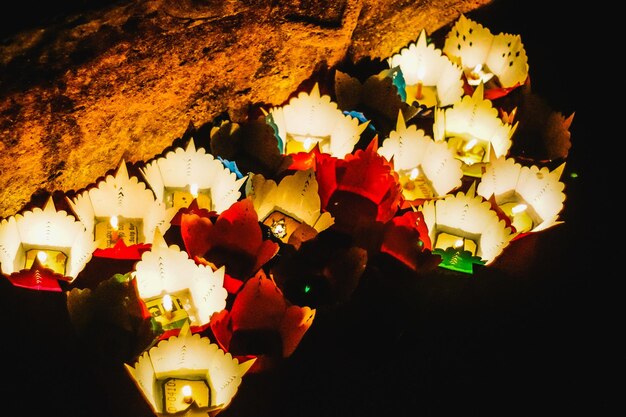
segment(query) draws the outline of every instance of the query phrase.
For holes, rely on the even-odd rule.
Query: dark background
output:
[[[616,274],[604,271],[599,248],[605,233],[595,217],[597,196],[608,170],[598,147],[599,104],[586,93],[581,61],[602,62],[591,47],[581,47],[584,38],[603,42],[593,10],[580,10],[564,2],[494,1],[490,6],[467,15],[497,33],[521,34],[529,60],[532,90],[565,115],[576,114],[570,130],[572,144],[563,178],[567,197],[562,217],[566,223],[526,238],[506,250],[497,267],[480,269],[473,277],[441,271],[416,280],[383,259],[368,271],[350,304],[319,309],[314,323],[293,356],[271,372],[246,375],[232,404],[221,416],[350,416],[489,415],[521,415],[583,413],[603,414],[612,395],[603,377],[612,364],[607,320],[608,296]],[[1,345],[5,377],[2,415],[41,415],[131,417],[150,416],[149,410],[116,358],[102,352],[116,352],[115,335],[100,335],[101,346],[85,346],[77,341],[66,312],[64,295],[35,292],[12,287],[5,279],[0,281],[0,300],[6,314]],[[26,27],[49,22],[55,15],[102,5],[107,1],[50,2],[40,6],[27,1],[14,4],[14,11],[2,13],[2,36]]]

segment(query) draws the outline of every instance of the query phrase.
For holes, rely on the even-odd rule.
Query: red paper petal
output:
[[[283,344],[283,357],[289,357],[295,350],[306,332],[312,324],[315,316],[315,310],[308,307],[301,307],[293,305],[286,309],[283,320],[280,326],[280,331]]]
[[[231,313],[227,310],[223,310],[215,313],[211,316],[209,324],[212,332],[217,342],[221,348],[225,351],[229,351],[230,342],[232,338],[233,333],[231,325]]]
[[[124,239],[119,239],[113,247],[101,249],[101,247],[93,251],[93,256],[102,258],[115,259],[136,260],[140,260],[143,253],[151,249],[151,244],[147,243],[141,243],[127,246],[123,240]]]
[[[400,261],[413,270],[417,270],[418,266],[418,259],[422,252],[424,246],[430,247],[430,242],[424,220],[421,212],[407,212],[401,216],[393,218],[387,225],[380,251],[386,253]],[[423,243],[423,247],[420,241],[421,239]]]
[[[59,284],[59,280],[65,281],[69,281],[70,278],[55,272],[51,269],[43,267],[37,264],[36,260],[31,269],[25,269],[11,274],[7,277],[14,286],[35,290],[44,291],[61,292],[62,290]]]
[[[181,217],[181,222],[180,231],[186,250],[191,257],[202,257],[207,252],[211,245],[207,238],[213,226],[211,219],[206,217],[200,216],[196,214],[183,214]]]
[[[239,329],[279,329],[284,315],[287,308],[287,303],[281,291],[273,280],[266,277],[261,270],[257,275],[247,281],[240,292],[236,296],[231,310],[232,330],[235,331]]]

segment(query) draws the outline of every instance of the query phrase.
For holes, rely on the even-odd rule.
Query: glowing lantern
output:
[[[136,264],[134,273],[140,298],[145,302],[148,309],[154,318],[166,329],[178,328],[188,320],[192,326],[200,327],[208,324],[211,316],[214,312],[222,310],[226,305],[227,291],[223,288],[224,276],[224,267],[213,271],[210,266],[198,265],[192,260],[186,252],[180,250],[177,245],[168,246],[157,229],[150,251],[143,252],[141,260]]]
[[[84,225],[73,216],[62,210],[57,211],[51,196],[47,201],[43,209],[37,208],[8,218],[0,223],[0,262],[3,273],[8,274],[31,268],[34,262],[72,280],[82,271],[91,258],[96,245],[91,232],[86,230]]]
[[[132,366],[125,363],[126,370],[154,412],[160,417],[173,414],[199,416],[216,415],[229,405],[236,393],[243,377],[255,361],[254,359],[241,363],[230,354],[225,352],[207,338],[190,332],[186,324],[177,336],[173,336],[144,352]]]
[[[368,122],[360,124],[358,119],[344,114],[338,107],[327,95],[320,95],[319,87],[317,82],[310,93],[301,92],[297,97],[292,98],[287,105],[271,109],[268,116],[273,124],[282,143],[279,147],[283,154],[292,154],[302,152],[309,152],[316,146],[323,152],[341,158],[353,150]]]
[[[507,93],[506,89],[511,89],[524,83],[528,77],[528,62],[525,50],[519,35],[503,34],[493,35],[490,30],[475,22],[461,15],[446,37],[443,52],[461,65],[467,81],[469,85],[476,86],[482,83],[487,85],[487,93],[495,90],[493,98]]]
[[[477,193],[485,198],[490,198],[494,196],[496,204],[510,217],[517,234],[521,234],[540,231],[561,223],[558,219],[559,214],[563,208],[563,203],[565,199],[564,189],[565,185],[560,180],[564,167],[564,163],[551,172],[547,167],[541,168],[534,166],[522,166],[513,159],[501,157],[488,164],[485,168],[485,172],[477,188]]]
[[[400,67],[406,83],[406,90],[407,96],[405,101],[410,104],[415,101],[428,107],[442,107],[450,105],[459,100],[463,94],[463,74],[461,68],[454,63],[432,44],[427,44],[426,30],[422,30],[416,43],[411,44],[387,60],[390,68]]]
[[[444,142],[436,142],[413,124],[407,127],[400,111],[398,118],[396,129],[390,133],[390,137],[383,141],[382,145],[377,152],[391,162],[393,158],[394,171],[398,172],[404,198],[407,202],[435,198],[447,194],[452,190],[461,186],[463,173],[460,162]]]
[[[455,194],[451,194],[440,200],[427,201],[420,209],[423,215],[429,234],[431,245],[428,249],[443,256],[444,260],[440,266],[464,272],[472,272],[472,263],[482,263],[489,266],[508,244],[513,236],[505,221],[500,219],[496,211],[492,209],[491,204],[482,197],[475,194],[475,189],[473,184],[467,193],[459,192]]]
[[[87,190],[68,201],[76,214],[87,229],[93,233],[99,248],[112,248],[119,240],[123,240],[126,246],[136,245],[142,243],[150,243],[157,228],[164,232],[170,227],[169,221],[174,213],[174,209],[167,209],[163,203],[156,200],[152,191],[146,188],[146,184],[140,181],[134,176],[130,176],[123,160],[117,170],[115,176],[109,175],[95,187]]]
[[[297,231],[296,235],[306,238],[312,238],[319,232],[326,229],[332,225],[334,220],[330,213],[321,211],[321,203],[318,191],[318,186],[313,169],[299,171],[282,179],[278,185],[274,181],[265,179],[262,175],[258,174],[252,176],[246,187],[246,194],[252,201],[260,221],[267,226],[276,237],[287,243],[292,235]]]
[[[141,171],[146,181],[154,192],[158,201],[164,201],[167,207],[172,207],[176,209],[187,208],[193,199],[197,200],[198,207],[219,213],[231,206],[240,196],[240,188],[246,177],[240,179],[211,154],[207,154],[203,148],[196,149],[193,140],[190,140],[185,150],[179,147],[159,158],[147,164]]]
[[[463,162],[462,168],[465,175],[481,178],[483,166],[491,159],[491,152],[497,157],[506,155],[512,144],[511,138],[517,127],[517,122],[514,126],[504,122],[499,118],[498,111],[492,105],[491,101],[483,98],[483,85],[479,84],[472,96],[464,96],[462,100],[447,109],[437,109],[435,113],[434,129],[434,140],[439,141],[446,141],[457,159]]]

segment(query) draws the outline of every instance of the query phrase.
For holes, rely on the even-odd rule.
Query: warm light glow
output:
[[[40,263],[43,264],[45,263],[48,257],[48,256],[44,251],[40,251],[37,253],[37,257]]]
[[[190,184],[189,189],[190,187],[190,194],[191,194],[193,198],[197,198],[199,189],[198,188],[198,184],[196,183],[192,183],[194,184]]]
[[[310,136],[306,136],[303,142],[303,146],[305,150],[310,151],[313,146],[313,140]]]
[[[416,99],[420,100],[424,97],[422,92],[423,88],[423,81],[425,73],[425,70],[423,66],[422,66],[418,68],[417,72],[417,76],[418,80],[417,81],[416,92],[415,97],[416,95]]]
[[[171,314],[171,313],[173,309],[173,305],[171,296],[169,294],[165,294],[162,300],[162,304],[166,314]]]
[[[463,239],[460,238],[456,240],[454,244],[454,248],[460,248],[464,246],[464,242]]]
[[[513,215],[520,213],[526,210],[527,209],[527,205],[525,204],[518,204],[511,209],[511,211]]]
[[[474,138],[467,142],[463,149],[465,152],[469,152],[477,143],[479,141],[475,138]]]
[[[119,224],[119,220],[117,216],[112,216],[110,219],[110,223],[111,227],[115,230],[118,230]]]
[[[409,177],[410,180],[413,181],[419,177],[420,172],[418,167],[416,167],[412,169],[410,174]]]
[[[185,385],[182,387],[183,401],[186,403],[191,403],[193,400],[192,394],[192,390],[190,385]]]

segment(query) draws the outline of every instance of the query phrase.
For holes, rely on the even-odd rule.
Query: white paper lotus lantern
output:
[[[410,201],[436,198],[446,194],[462,185],[463,172],[461,168],[461,162],[456,158],[445,142],[436,142],[422,130],[413,125],[407,127],[401,112],[399,112],[397,126],[383,142],[382,146],[378,149],[378,153],[390,161],[393,159],[394,170],[398,173],[405,200]]]
[[[316,83],[310,93],[302,92],[292,99],[285,106],[272,108],[267,116],[272,119],[278,134],[284,145],[280,151],[285,154],[291,154],[301,152],[309,152],[317,145],[322,153],[326,153],[336,157],[341,158],[352,151],[369,122],[360,123],[358,119],[344,114],[338,107],[337,103],[331,101],[330,95],[320,95],[318,83]]]
[[[446,141],[457,159],[463,162],[463,171],[465,175],[480,178],[482,174],[482,168],[490,160],[492,153],[497,157],[506,156],[512,144],[511,138],[517,128],[518,122],[513,125],[504,122],[500,119],[497,109],[493,107],[491,101],[483,98],[484,84],[480,84],[471,96],[465,96],[451,107],[444,109],[436,109],[433,128],[435,141]]]
[[[463,73],[461,67],[455,64],[432,43],[428,44],[425,30],[422,30],[416,43],[412,43],[398,53],[387,59],[390,68],[400,67],[406,84],[406,102],[411,104],[415,101],[428,107],[442,107],[450,105],[461,99],[463,92]]]
[[[164,329],[178,328],[188,320],[192,326],[203,326],[208,324],[213,313],[224,309],[226,305],[227,291],[224,287],[224,267],[213,271],[211,267],[206,265],[197,265],[189,256],[187,252],[183,251],[176,245],[168,246],[157,228],[150,250],[143,253],[141,259],[135,266],[133,276],[136,280],[139,297],[143,300],[154,318],[159,321]]]
[[[495,76],[498,82],[498,87],[505,88],[511,88],[524,83],[528,77],[528,60],[520,35],[503,34],[493,35],[489,30],[480,24],[461,15],[447,35],[442,52],[453,59],[458,60],[462,67],[469,84],[477,86],[481,82],[485,84]]]
[[[51,196],[47,201],[43,209],[39,208],[9,217],[0,223],[0,261],[3,273],[8,274],[25,269],[29,269],[37,257],[40,264],[73,280],[84,268],[91,258],[96,245],[91,231],[86,230],[84,225],[73,216],[62,210],[57,211]]]
[[[109,248],[115,246],[118,239],[122,239],[127,246],[143,243],[151,243],[156,229],[165,232],[170,226],[170,221],[175,213],[173,208],[168,209],[163,202],[156,200],[153,192],[134,176],[129,176],[126,164],[123,160],[119,166],[115,175],[109,175],[95,187],[85,191],[68,201],[75,213],[88,230],[94,234],[99,248]]]
[[[321,202],[318,192],[318,184],[313,169],[296,171],[294,174],[286,176],[277,184],[274,180],[266,179],[260,174],[253,175],[246,185],[246,194],[252,201],[260,222],[268,226],[273,234],[284,242],[288,242],[289,238],[297,229],[306,234],[306,226],[319,232],[328,228],[334,223],[334,219],[329,212],[321,213]]]
[[[451,194],[442,199],[428,201],[420,208],[429,232],[429,236],[432,243],[432,250],[439,249],[446,252],[449,248],[467,251],[473,256],[479,257],[487,265],[493,262],[509,244],[513,236],[505,221],[500,219],[496,211],[492,209],[491,204],[481,196],[475,194],[475,187],[473,184],[466,193],[461,192]]]
[[[140,170],[149,186],[154,191],[157,200],[165,202],[166,206],[178,209],[188,207],[195,197],[199,207],[220,213],[228,208],[240,198],[240,188],[247,177],[240,179],[211,154],[207,154],[203,148],[196,149],[193,140],[190,140],[186,148],[179,147],[149,163]]]
[[[255,359],[241,363],[230,354],[225,352],[207,338],[190,332],[187,324],[181,330],[178,336],[173,336],[144,352],[132,366],[125,363],[126,370],[152,409],[158,416],[169,415],[201,416],[216,415],[230,404],[237,392],[243,377],[253,364]]]
[[[477,193],[485,198],[490,198],[494,196],[496,204],[510,217],[517,233],[537,232],[551,227],[561,223],[558,219],[565,200],[564,188],[565,184],[559,180],[564,168],[564,164],[551,171],[546,167],[540,168],[536,166],[522,166],[513,159],[501,157],[489,163],[485,168],[485,172],[477,188]]]

